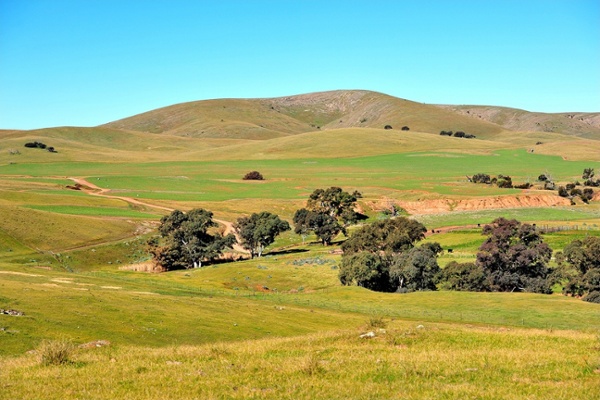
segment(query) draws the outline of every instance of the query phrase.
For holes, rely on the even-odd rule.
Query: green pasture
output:
[[[595,163],[578,161],[566,161],[559,157],[528,153],[523,150],[501,150],[488,155],[466,154],[441,152],[407,153],[349,158],[292,159],[282,160],[148,163],[77,163],[21,164],[5,165],[0,167],[0,175],[25,175],[42,178],[49,176],[72,176],[89,177],[91,182],[101,187],[119,191],[128,196],[152,199],[198,201],[221,201],[234,198],[300,198],[318,187],[338,186],[361,190],[366,197],[375,198],[385,195],[393,197],[405,196],[402,192],[419,191],[429,195],[476,196],[486,196],[518,193],[518,190],[501,189],[484,185],[467,184],[466,177],[478,173],[511,175],[516,183],[528,181],[534,183],[538,175],[550,172],[556,181],[571,181],[579,179],[584,168],[593,167]],[[252,170],[259,170],[267,179],[263,182],[243,182],[240,177]]]
[[[509,219],[516,219],[522,222],[526,222],[531,224],[535,223],[543,227],[547,221],[556,221],[552,226],[558,224],[575,228],[600,230],[600,209],[596,207],[584,205],[572,207],[530,208],[498,209],[494,210],[464,211],[440,214],[424,215],[418,217],[419,221],[429,228],[436,228],[456,226],[475,225],[479,224],[482,226],[491,222],[498,217],[503,217]],[[594,220],[598,222],[591,222]]]
[[[51,206],[30,205],[25,208],[62,214],[75,215],[85,215],[90,216],[111,217],[135,218],[154,219],[160,218],[160,216],[156,214],[143,213],[132,209],[113,208],[103,207],[70,206]]]

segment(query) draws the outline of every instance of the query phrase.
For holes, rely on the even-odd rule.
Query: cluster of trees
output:
[[[50,152],[57,152],[54,147],[50,146],[48,146],[41,142],[35,141],[33,142],[29,142],[25,143],[24,147],[31,148],[36,148],[45,149]]]
[[[440,269],[436,259],[442,248],[437,244],[425,244],[416,248],[416,243],[425,237],[426,230],[425,226],[418,222],[404,217],[398,217],[393,219],[380,220],[360,228],[347,240],[342,245],[343,255],[339,275],[340,282],[345,285],[355,285],[378,291],[390,292],[399,291],[403,292],[435,289],[434,277],[438,274]]]
[[[497,185],[500,188],[512,188],[527,189],[533,186],[528,182],[518,185],[514,185],[511,176],[499,174],[499,175],[495,177],[491,177],[489,174],[479,173],[472,176],[471,178],[467,177],[469,181],[474,183],[489,184]]]
[[[530,292],[548,294],[552,293],[552,286],[557,283],[564,285],[564,294],[582,297],[587,301],[600,303],[600,237],[592,237],[574,241],[555,256],[559,267],[553,270],[548,266],[553,252],[533,225],[503,218],[499,218],[483,228],[482,233],[487,237],[479,249],[475,262],[461,263],[452,261],[442,270],[436,261],[443,248],[437,243],[427,243],[417,246],[417,242],[423,239],[426,228],[419,222],[402,217],[371,223],[356,231],[342,246],[343,254],[339,277],[341,283],[345,285],[355,285],[378,291],[393,292],[406,292],[439,289],[465,291]]]
[[[462,131],[452,132],[454,131],[447,131],[443,130],[439,132],[441,136],[452,136],[461,138],[465,138],[469,139],[472,138],[476,138],[476,136],[475,135],[466,133]]]
[[[573,183],[569,183],[564,186],[558,186],[558,195],[562,197],[569,198],[574,205],[574,200],[577,196],[586,204],[593,199],[594,195],[594,190],[589,187],[585,187],[581,189],[577,187],[582,185],[577,181]],[[595,187],[600,186],[600,179],[594,180],[595,173],[593,168],[585,168],[582,174],[582,178],[584,181],[584,186],[590,186]]]
[[[600,303],[600,237],[588,237],[583,240],[576,240],[570,243],[564,250],[563,254],[557,254],[557,259],[560,260],[560,267],[563,272],[561,278],[568,280],[564,288],[564,293],[573,296],[578,296],[583,297],[583,300],[596,303]],[[568,262],[565,266],[564,261]]]
[[[278,235],[291,229],[288,222],[280,219],[277,215],[265,211],[239,218],[233,226],[235,234],[222,235],[214,230],[218,225],[213,219],[213,213],[203,209],[194,209],[186,213],[176,210],[161,219],[159,230],[160,237],[152,238],[149,242],[149,250],[157,264],[168,270],[201,267],[203,262],[211,261],[221,256],[225,250],[238,244],[248,251],[252,258],[262,256],[266,247],[272,244]],[[295,232],[304,236],[312,232],[319,238],[324,245],[328,245],[341,232],[345,234],[347,225],[362,219],[362,215],[354,211],[354,205],[361,195],[358,191],[351,194],[336,186],[325,190],[317,189],[310,196],[307,202],[307,207],[297,211],[294,216]]]
[[[361,286],[372,290],[406,292],[426,290],[435,290],[439,287],[451,290],[490,291],[522,291],[542,293],[550,293],[553,282],[550,278],[550,271],[547,266],[553,252],[532,225],[522,224],[518,221],[499,218],[484,227],[483,234],[489,236],[480,247],[475,263],[451,263],[442,270],[437,263],[437,257],[443,250],[439,243],[426,243],[416,247],[415,243],[424,238],[426,228],[418,222],[404,217],[372,223],[360,229],[342,245],[343,254],[339,277],[342,284]]]

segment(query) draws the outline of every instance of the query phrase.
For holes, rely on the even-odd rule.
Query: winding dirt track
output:
[[[125,196],[110,195],[110,189],[102,188],[90,182],[83,178],[69,177],[69,179],[81,186],[82,191],[89,195],[121,200],[130,204],[142,206],[171,212],[175,210],[175,209],[141,201],[137,199]],[[240,239],[235,231],[231,222],[213,218],[214,221],[225,226],[224,235],[231,233],[235,235],[239,243]],[[248,251],[238,244],[234,244],[233,249],[239,252],[248,253]]]

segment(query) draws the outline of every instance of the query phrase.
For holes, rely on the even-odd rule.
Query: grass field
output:
[[[23,311],[23,316],[0,315],[0,399],[159,398],[261,398],[265,399],[300,398],[408,398],[559,399],[600,397],[600,307],[558,294],[435,292],[403,294],[371,292],[359,287],[341,287],[338,277],[342,234],[331,247],[322,247],[310,235],[305,243],[291,231],[280,236],[261,259],[216,263],[201,269],[156,274],[132,272],[130,267],[149,260],[146,242],[167,210],[203,207],[214,212],[216,218],[231,222],[252,212],[271,211],[289,220],[314,189],[335,186],[364,193],[358,204],[371,221],[383,217],[379,205],[390,201],[411,202],[557,196],[551,191],[506,189],[469,183],[466,177],[478,173],[511,175],[515,183],[532,182],[543,172],[562,184],[580,179],[583,168],[600,168],[600,148],[590,132],[580,137],[557,133],[507,131],[495,125],[398,99],[380,103],[380,95],[358,92],[339,99],[339,109],[280,100],[189,103],[95,128],[58,128],[25,132],[0,131],[0,308]],[[600,235],[600,203],[545,206],[542,200],[528,207],[456,209],[413,214],[429,229],[428,241],[438,241],[446,250],[439,263],[472,261],[484,238],[479,227],[500,216],[563,230],[543,235],[554,251],[588,235]],[[45,366],[39,362],[44,340],[69,341],[76,345],[98,340],[111,341],[107,348],[75,349],[65,365]],[[436,134],[440,127],[477,133],[478,139],[447,138]],[[41,140],[59,149],[58,154],[21,148],[29,140]],[[343,114],[344,102],[361,97],[361,109]],[[260,170],[266,181],[242,181],[244,173]],[[86,179],[93,187],[73,191],[74,179]],[[376,338],[362,339],[360,335],[373,330]],[[168,121],[158,123],[160,115],[172,115]],[[411,131],[397,130],[408,123]],[[381,129],[390,122],[396,129]],[[21,154],[5,151],[17,147]],[[191,119],[188,112],[202,112]]]

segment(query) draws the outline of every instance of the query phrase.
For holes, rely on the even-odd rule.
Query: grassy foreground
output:
[[[392,320],[385,328],[364,328],[314,334],[297,337],[210,344],[201,346],[178,346],[159,349],[128,346],[103,347],[76,351],[68,364],[56,366],[42,366],[39,362],[40,355],[32,353],[16,358],[3,360],[0,375],[0,398],[45,399],[292,399],[304,398],[325,399],[442,399],[446,398],[509,399],[547,399],[598,398],[600,394],[600,339],[595,335],[571,331],[530,330],[437,324],[419,324]],[[376,337],[369,339],[359,338],[367,330],[374,330]]]

